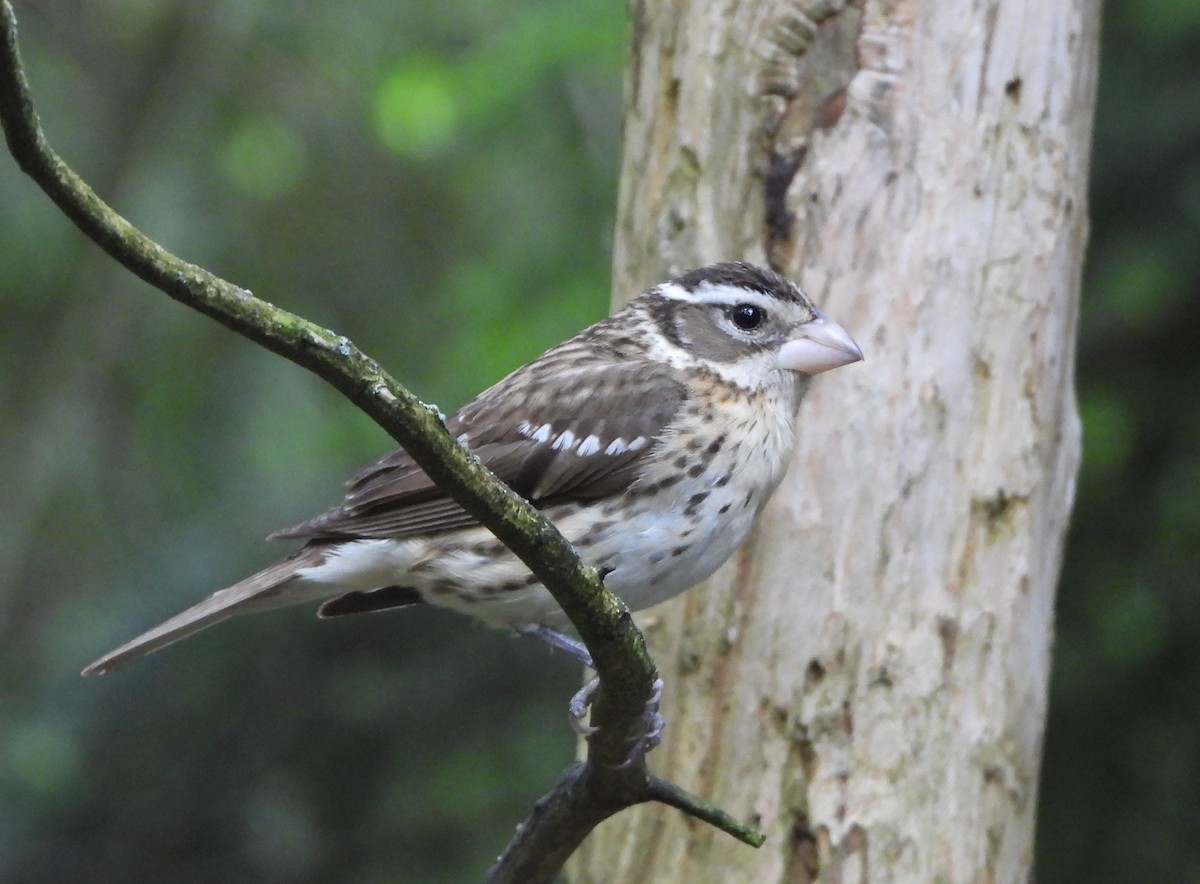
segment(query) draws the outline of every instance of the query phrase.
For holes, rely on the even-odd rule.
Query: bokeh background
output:
[[[538,648],[433,609],[320,623],[305,609],[227,624],[110,678],[81,680],[76,671],[94,656],[276,555],[260,538],[337,500],[342,477],[390,447],[385,435],[319,381],[154,292],[102,258],[0,154],[0,882],[477,881],[531,802],[551,785],[574,752],[562,707],[578,683],[577,667]],[[359,0],[339,4],[258,0],[26,0],[18,3],[25,58],[50,140],[103,196],[170,249],[348,336],[424,397],[450,411],[483,386],[605,312],[619,147],[625,8],[614,0],[465,0],[452,4]],[[1093,236],[1085,283],[1079,377],[1086,455],[1059,602],[1058,639],[1039,822],[1038,881],[1200,881],[1200,116],[1200,2],[1133,0],[1107,4],[1092,186]]]

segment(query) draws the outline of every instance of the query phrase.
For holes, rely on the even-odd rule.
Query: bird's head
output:
[[[810,300],[794,283],[775,272],[740,262],[727,262],[702,267],[653,288],[641,298],[668,347],[674,351],[672,362],[687,359],[698,367],[710,370],[742,388],[757,389],[775,385],[794,373],[810,376],[864,359],[858,345],[841,326],[814,308]]]

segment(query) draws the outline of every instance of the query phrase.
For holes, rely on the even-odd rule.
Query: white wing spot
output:
[[[629,443],[629,450],[634,451],[640,450],[642,448],[647,444],[647,438],[643,436],[639,436]]]
[[[604,452],[607,455],[618,455],[623,453],[628,450],[628,447],[623,439],[619,437],[613,440],[607,447]]]
[[[527,421],[522,421],[518,426],[518,432],[523,435],[529,437],[532,433],[532,425]]]
[[[566,430],[556,438],[552,446],[553,450],[570,450],[574,445],[576,438],[573,432],[569,430]]]
[[[577,450],[578,456],[587,456],[595,453],[600,450],[600,440],[595,434],[591,434],[581,442]]]
[[[538,427],[536,431],[535,431],[530,434],[530,438],[537,442],[544,443],[548,441],[550,436],[551,428],[550,423],[546,423]]]

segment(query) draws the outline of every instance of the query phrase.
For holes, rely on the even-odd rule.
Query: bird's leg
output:
[[[652,688],[652,692],[642,716],[642,722],[639,732],[630,736],[631,747],[625,765],[631,764],[658,745],[664,723],[660,710],[660,701],[664,685],[662,679],[656,676]],[[595,668],[591,654],[582,642],[554,629],[539,625],[527,625],[517,630],[520,634],[533,638],[567,654],[590,669]],[[595,733],[597,728],[586,723],[587,710],[600,684],[599,676],[593,676],[572,697],[568,706],[568,717],[572,730],[586,738]]]
[[[533,638],[555,649],[562,651],[589,668],[595,668],[591,654],[582,642],[554,629],[544,626],[531,624],[521,627],[517,630],[521,635]]]
[[[518,630],[520,634],[533,638],[551,647],[567,654],[590,669],[594,669],[594,662],[590,653],[582,642],[554,629],[539,625],[527,625]],[[598,729],[584,722],[593,695],[599,686],[599,676],[594,676],[571,698],[568,707],[568,717],[571,728],[577,734],[586,738]]]

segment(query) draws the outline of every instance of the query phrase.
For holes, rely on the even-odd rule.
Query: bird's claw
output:
[[[584,722],[593,697],[600,684],[599,676],[593,676],[571,698],[568,708],[568,718],[571,729],[578,735],[586,738],[597,732],[600,729]]]
[[[617,768],[625,768],[639,761],[659,744],[665,721],[659,708],[664,686],[663,679],[656,677],[652,686],[651,695],[646,704],[636,730],[629,738],[630,748],[625,761]],[[585,723],[584,719],[594,696],[600,685],[599,676],[591,678],[570,700],[568,717],[572,729],[576,734],[587,738],[599,731],[597,727]]]
[[[664,683],[656,674],[648,700],[635,733],[629,737],[630,749],[626,760],[619,767],[624,768],[642,758],[659,744],[664,723],[660,710],[660,704]],[[591,669],[595,666],[590,653],[582,642],[548,627],[537,625],[528,625],[517,631],[568,654]],[[589,738],[600,729],[585,722],[589,707],[600,685],[599,675],[587,681],[572,697],[568,706],[568,719],[571,729],[579,736]]]
[[[664,687],[663,679],[656,676],[652,688],[651,695],[643,711],[640,726],[637,733],[630,737],[631,746],[625,761],[617,767],[625,768],[642,759],[660,743],[662,730],[665,722],[660,710],[660,703]]]

